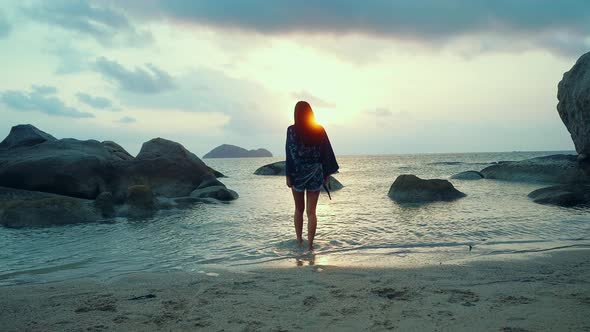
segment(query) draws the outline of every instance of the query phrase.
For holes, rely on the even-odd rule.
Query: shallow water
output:
[[[570,209],[534,204],[526,197],[529,192],[547,184],[514,183],[490,180],[466,181],[452,180],[453,184],[468,196],[454,202],[419,205],[399,205],[388,198],[387,193],[392,182],[399,174],[413,174],[425,178],[444,178],[461,171],[482,169],[494,161],[523,159],[554,153],[514,152],[500,153],[365,156],[339,157],[340,171],[336,176],[346,187],[332,194],[332,201],[323,193],[318,206],[318,227],[315,256],[308,256],[295,245],[292,221],[292,198],[283,177],[252,175],[258,167],[282,158],[224,159],[205,160],[209,165],[230,177],[221,181],[240,194],[240,198],[229,204],[195,205],[192,209],[162,213],[150,220],[134,221],[121,219],[109,224],[88,224],[59,227],[20,229],[0,228],[0,285],[28,282],[40,282],[82,277],[108,278],[139,271],[198,271],[211,267],[292,266],[296,264],[375,265],[405,264],[410,265],[438,261],[445,261],[479,255],[495,255],[548,249],[564,246],[590,246],[590,209]]]

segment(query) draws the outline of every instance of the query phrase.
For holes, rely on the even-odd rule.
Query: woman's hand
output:
[[[292,186],[292,181],[290,176],[286,176],[286,183],[287,187],[291,188]]]
[[[324,181],[323,183],[326,187],[327,186],[329,182],[329,178],[331,177],[328,176],[324,178]]]

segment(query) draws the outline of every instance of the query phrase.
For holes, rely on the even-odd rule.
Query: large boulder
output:
[[[237,199],[239,196],[236,192],[223,186],[208,186],[210,187],[199,188],[194,190],[189,197],[202,199],[203,198],[212,198],[221,201],[229,201]]]
[[[535,203],[553,205],[565,207],[570,207],[582,205],[590,205],[590,185],[578,184],[570,184],[566,185],[561,185],[548,187],[539,189],[532,192],[528,195]]]
[[[161,138],[157,138],[144,143],[139,153],[135,159],[129,162],[121,173],[125,175],[120,178],[118,191],[133,185],[145,185],[151,188],[154,194],[170,197],[179,197],[188,196],[193,190],[199,186],[204,178],[212,174],[207,165],[203,162],[195,155],[186,149],[181,144]]]
[[[479,180],[484,178],[484,176],[482,173],[475,171],[465,171],[453,175],[450,177],[451,179],[466,180]]]
[[[428,180],[422,179],[414,175],[399,175],[389,189],[388,195],[390,198],[400,203],[418,203],[440,201],[452,201],[466,196],[465,194],[457,190],[449,181],[440,179],[432,179]]]
[[[132,160],[135,158],[134,157],[118,144],[112,141],[103,141],[102,143],[109,151],[111,153],[122,160]]]
[[[31,146],[39,144],[48,141],[54,141],[58,140],[49,134],[44,132],[29,124],[19,125],[12,127],[10,132],[8,136],[0,143],[0,148],[8,149],[13,148],[24,146]]]
[[[241,147],[233,145],[226,144],[222,144],[209,152],[202,157],[205,158],[236,158],[259,157],[272,157],[272,153],[265,149],[260,148],[255,150],[247,150]]]
[[[256,175],[286,175],[286,162],[284,161],[280,161],[278,162],[277,162],[265,165],[257,169],[254,173]]]
[[[17,228],[35,226],[60,225],[93,222],[101,220],[108,211],[101,211],[99,207],[94,204],[94,201],[58,195],[40,192],[20,190],[11,188],[0,187],[0,225]]]
[[[343,184],[338,181],[335,177],[331,176],[330,176],[328,180],[328,188],[331,192],[333,191],[337,191],[343,188],[344,186]],[[321,191],[325,191],[326,190],[322,187]]]
[[[577,182],[589,182],[590,178],[580,166],[575,155],[552,155],[550,156],[540,157],[519,161],[511,161],[499,163],[485,168],[481,172],[486,179],[493,179],[509,181],[549,183],[558,183],[563,184]]]
[[[558,112],[567,129],[570,133],[577,152],[587,158],[590,154],[590,52],[581,56],[570,70],[564,74],[558,86],[558,92],[557,97],[559,101],[557,107]]]
[[[94,140],[83,141],[72,139],[63,139],[59,140],[49,140],[33,145],[20,145],[0,150],[0,186],[36,191],[46,192],[87,199],[93,199],[103,191],[112,191],[111,184],[116,181],[117,173],[116,163],[124,160],[114,154],[101,143]]]

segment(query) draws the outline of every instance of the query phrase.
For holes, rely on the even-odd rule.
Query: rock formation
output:
[[[479,180],[484,178],[484,176],[482,173],[475,171],[464,171],[451,176],[450,178],[452,179],[467,180]]]
[[[0,186],[21,190],[16,193],[0,195],[0,206],[1,224],[14,226],[18,225],[57,224],[93,221],[118,215],[142,217],[152,215],[157,209],[175,207],[175,202],[164,198],[188,198],[197,188],[216,187],[199,195],[198,202],[209,202],[211,198],[221,197],[220,192],[231,192],[234,200],[238,196],[214,178],[222,174],[211,169],[196,156],[178,143],[161,138],[156,138],[144,143],[137,157],[133,157],[119,145],[111,141],[99,142],[95,140],[57,139],[31,125],[20,125],[12,128],[10,135],[0,143]],[[25,220],[27,212],[21,209],[27,208],[31,210],[31,220]],[[47,218],[42,220],[42,215],[46,212]],[[61,218],[59,211],[64,211]]]
[[[286,175],[286,162],[284,161],[280,161],[278,162],[277,162],[265,165],[257,169],[254,173],[256,175]]]
[[[510,181],[529,182],[552,183],[559,183],[588,182],[590,179],[586,174],[583,169],[579,167],[576,156],[572,155],[552,155],[550,156],[540,157],[519,161],[507,161],[490,166],[480,171],[486,179],[493,179]]]
[[[260,157],[272,157],[272,153],[265,149],[260,148],[255,150],[247,150],[243,148],[233,145],[226,144],[222,144],[203,156],[203,158],[237,158]]]
[[[439,201],[450,201],[467,196],[465,194],[459,191],[447,180],[437,179],[424,180],[414,175],[399,175],[389,189],[388,195],[390,198],[400,203],[419,203]]]
[[[563,77],[558,86],[558,92],[557,97],[559,101],[557,107],[558,112],[562,120],[570,133],[576,149],[577,153],[584,159],[590,156],[590,52],[581,56],[573,67],[568,72],[564,73]]]
[[[572,184],[567,185],[561,185],[543,188],[531,192],[528,196],[530,198],[536,203],[542,204],[555,205],[565,207],[570,207],[582,205],[590,205],[590,185]]]

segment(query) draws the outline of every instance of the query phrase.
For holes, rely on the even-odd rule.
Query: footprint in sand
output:
[[[406,301],[411,299],[411,295],[408,289],[404,288],[405,289],[398,290],[391,288],[374,288],[370,291],[374,294],[380,297],[389,299],[390,300],[401,300]]]
[[[474,303],[479,301],[479,296],[473,292],[469,290],[464,290],[453,289],[449,290],[442,290],[441,293],[450,293],[448,301],[450,303],[460,303],[465,306],[471,306],[475,305]]]
[[[312,307],[316,305],[319,301],[315,296],[307,296],[303,301],[303,305],[307,307]]]

